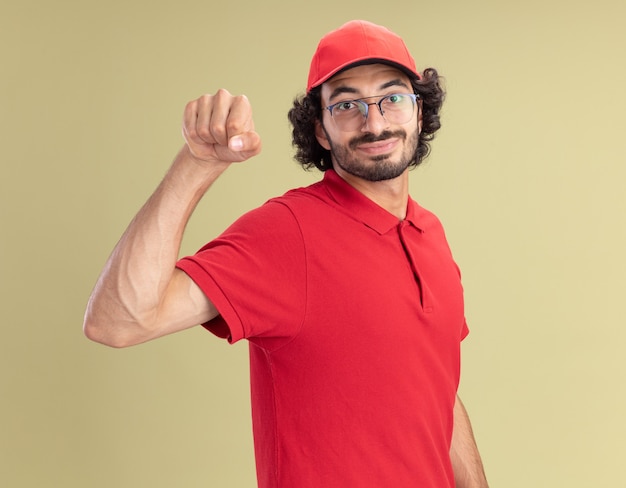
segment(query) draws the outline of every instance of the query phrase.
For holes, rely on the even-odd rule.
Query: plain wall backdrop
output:
[[[13,487],[254,487],[255,479],[249,407],[247,344],[230,346],[198,328],[126,350],[110,349],[85,340],[81,328],[85,304],[105,259],[132,217],[156,186],[181,145],[180,122],[186,101],[223,87],[250,97],[265,150],[254,160],[230,169],[206,196],[189,225],[182,253],[192,253],[243,213],[277,194],[319,179],[317,172],[306,173],[294,162],[286,113],[294,96],[304,91],[309,61],[322,34],[358,17],[385,25],[403,36],[421,69],[434,65],[446,79],[448,95],[431,157],[410,176],[412,197],[441,217],[464,278],[470,335],[464,343],[461,394],[469,410],[492,488],[626,486],[624,469],[626,423],[624,294],[626,271],[626,168],[626,62],[625,6],[616,0],[503,2],[494,0],[421,2],[289,1],[199,2],[27,0],[0,5],[0,224],[0,486]]]

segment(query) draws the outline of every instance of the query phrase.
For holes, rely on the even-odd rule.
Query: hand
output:
[[[194,158],[206,162],[217,162],[228,163],[244,161],[258,154],[261,150],[261,140],[259,135],[255,132],[250,103],[245,95],[233,96],[227,91],[222,89],[213,95],[204,95],[198,99],[188,103],[185,109],[183,124],[183,135],[190,152]]]

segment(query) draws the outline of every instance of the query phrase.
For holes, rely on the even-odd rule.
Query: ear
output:
[[[418,115],[418,134],[421,134],[422,130],[423,122],[422,101],[423,100],[419,99],[418,98],[418,106],[419,110]]]
[[[328,138],[320,120],[315,120],[315,135],[317,140],[321,146],[325,149],[330,151],[331,147]]]

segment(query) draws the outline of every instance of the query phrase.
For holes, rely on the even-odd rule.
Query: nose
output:
[[[375,102],[367,103],[368,109],[362,129],[363,132],[379,133],[388,128],[389,124],[382,112],[382,108],[379,103]],[[371,107],[375,106],[376,108]]]

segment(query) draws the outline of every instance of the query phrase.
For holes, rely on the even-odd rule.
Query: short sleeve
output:
[[[226,338],[233,343],[243,338],[249,339],[264,347],[273,348],[290,339],[297,333],[303,321],[306,298],[306,260],[304,244],[298,222],[289,208],[280,202],[270,201],[264,205],[244,215],[233,224],[220,236],[207,244],[194,255],[183,258],[176,264],[194,280],[220,312],[220,316],[204,326],[216,335]]]

